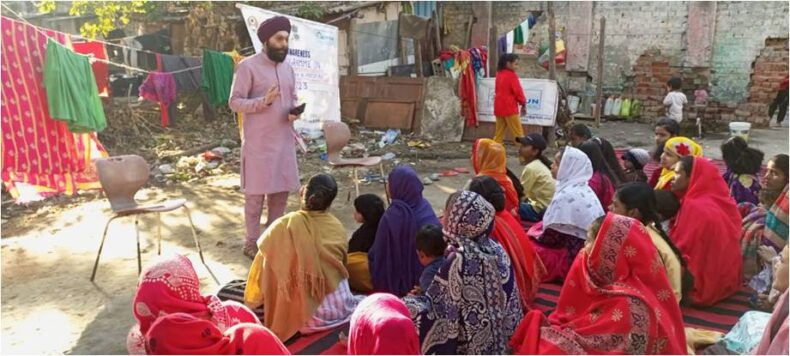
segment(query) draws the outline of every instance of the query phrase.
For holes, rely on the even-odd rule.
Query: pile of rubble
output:
[[[169,163],[164,163],[156,164],[151,170],[151,176],[154,182],[162,184],[170,181],[191,182],[204,177],[215,175],[219,175],[234,172],[238,172],[240,153],[240,147],[232,140],[223,140],[221,144],[211,149],[198,154],[179,157],[175,164]]]

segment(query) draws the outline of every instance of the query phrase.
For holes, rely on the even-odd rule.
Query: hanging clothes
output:
[[[135,37],[133,40],[140,44],[142,50],[148,51],[146,52],[137,52],[138,62],[140,68],[151,71],[159,69],[157,54],[172,54],[169,31],[167,29],[163,29],[154,33]]]
[[[91,64],[100,98],[109,96],[108,82],[109,80],[108,71],[108,63],[91,59]],[[93,58],[103,60],[107,60],[108,58],[104,44],[97,42],[90,41],[88,42],[71,43],[75,52],[82,54],[89,55]]]
[[[227,105],[230,94],[230,90],[233,78],[234,70],[234,63],[233,58],[225,53],[204,49],[203,54],[202,81],[202,86],[208,94],[210,102],[215,107]]]
[[[457,54],[456,64],[462,68],[461,73],[462,77],[459,81],[459,94],[461,101],[461,110],[462,114],[466,119],[466,125],[469,127],[478,127],[477,112],[475,75],[471,63],[471,56],[470,51],[462,50]]]
[[[246,57],[242,55],[235,50],[229,52],[223,52],[232,58],[234,63],[234,68],[239,65],[240,62],[246,58]],[[240,137],[244,137],[243,134],[243,113],[238,112],[240,113],[236,113],[237,124],[238,126]],[[235,74],[235,68],[234,71]]]
[[[172,72],[181,71],[182,72],[172,74],[176,85],[176,92],[190,92],[201,88],[202,82],[202,69],[197,67],[202,66],[202,58],[198,57],[188,57],[162,54],[160,55],[163,72]],[[189,68],[195,68],[188,71],[182,71]]]
[[[169,105],[176,99],[176,84],[173,75],[169,73],[157,72],[151,72],[139,89],[141,97],[151,101],[159,102],[161,106],[161,121],[162,127],[167,127],[169,124]]]
[[[506,36],[507,46],[507,52],[505,53],[514,53],[514,35],[512,31],[510,32],[508,32]]]
[[[49,40],[47,44],[46,57],[44,69],[44,85],[46,89],[50,115],[54,119],[67,122],[70,131],[77,133],[102,132],[106,126],[106,120],[102,104],[98,94],[94,76],[87,57],[77,54],[53,40]]]
[[[524,35],[522,26],[520,24],[513,29],[514,37],[514,44],[524,45],[525,41],[525,37]]]
[[[64,122],[50,119],[47,96],[43,83],[44,57],[48,36],[63,44],[69,41],[66,34],[37,28],[2,16],[2,64],[0,70],[4,79],[2,86],[1,125],[2,141],[2,180],[8,192],[17,203],[26,203],[59,194],[73,195],[77,190],[86,190],[100,188],[92,163],[93,159],[107,156],[106,151],[98,141],[95,134],[72,134]]]
[[[142,49],[142,44],[141,44],[133,38],[123,38],[120,42],[123,54],[124,64],[132,67],[139,68],[140,66],[138,62],[138,54],[140,53],[138,50]],[[152,71],[155,68],[151,68]]]

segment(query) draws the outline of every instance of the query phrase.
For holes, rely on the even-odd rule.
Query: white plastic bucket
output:
[[[745,122],[732,122],[729,124],[730,134],[731,137],[739,136],[743,138],[743,139],[747,141],[749,140],[749,136],[751,125],[751,123]]]

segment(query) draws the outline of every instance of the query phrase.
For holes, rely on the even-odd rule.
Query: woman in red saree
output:
[[[685,156],[675,165],[675,176],[672,186],[673,192],[680,197],[681,205],[669,235],[683,254],[687,256],[689,271],[694,277],[694,287],[690,295],[691,304],[702,306],[713,305],[738,291],[741,286],[742,276],[742,258],[740,241],[741,225],[741,217],[735,202],[730,196],[728,186],[713,163],[703,157]]]
[[[519,198],[513,183],[507,175],[506,154],[504,146],[490,139],[478,139],[474,144],[472,150],[472,161],[475,172],[477,176],[488,176],[494,178],[500,185],[504,191],[506,200],[505,205],[505,210],[515,215],[519,207]]]
[[[385,293],[377,293],[369,296],[359,303],[351,318],[347,352],[348,355],[420,355],[420,343],[417,329],[412,321],[409,310],[402,300],[391,294]]]
[[[570,271],[563,287],[555,311],[547,318],[540,310],[532,310],[525,316],[511,340],[510,345],[517,354],[686,354],[686,340],[681,312],[662,266],[662,262],[643,225],[631,218],[610,213],[596,221],[591,228],[588,239]],[[599,222],[600,229],[595,229]]]
[[[474,178],[470,184],[469,190],[478,194],[492,204],[496,212],[492,238],[501,244],[510,258],[514,271],[523,309],[528,310],[538,290],[540,283],[546,275],[546,270],[519,221],[515,217],[504,210],[505,202],[505,195],[500,185],[491,177],[483,176]]]

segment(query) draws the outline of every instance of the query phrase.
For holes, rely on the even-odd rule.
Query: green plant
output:
[[[310,20],[319,20],[323,17],[325,13],[325,9],[319,3],[313,2],[304,2],[297,10],[297,15],[298,17]]]
[[[100,34],[105,36],[111,31],[117,28],[128,24],[132,16],[139,15],[145,15],[148,20],[152,20],[164,13],[164,9],[167,3],[163,2],[153,2],[145,0],[121,1],[86,1],[73,1],[68,15],[75,16],[80,16],[88,14],[94,14],[96,18],[88,21],[83,24],[80,29],[81,35],[90,38],[95,38]],[[56,8],[56,4],[54,0],[43,0],[38,3],[37,7],[40,13],[52,13]]]

